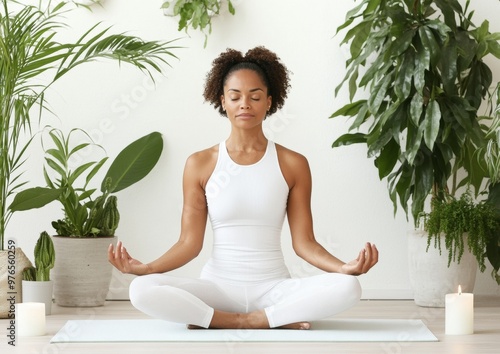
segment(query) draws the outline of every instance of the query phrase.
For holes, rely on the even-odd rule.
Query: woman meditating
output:
[[[312,183],[309,166],[305,157],[267,139],[263,131],[263,121],[283,106],[290,86],[288,71],[276,54],[263,47],[257,47],[244,54],[230,48],[216,58],[205,82],[204,98],[229,120],[232,129],[226,140],[205,150],[194,153],[187,159],[183,177],[183,195],[184,199],[179,240],[159,258],[149,263],[143,263],[133,258],[121,242],[108,250],[109,261],[121,272],[139,275],[130,285],[130,301],[137,309],[155,318],[186,324],[191,328],[212,328],[253,329],[279,328],[310,329],[310,322],[334,315],[355,305],[360,299],[361,289],[356,276],[365,273],[378,262],[378,251],[374,244],[367,243],[354,260],[344,263],[326,250],[315,240],[310,204]],[[293,248],[298,256],[326,273],[302,278],[292,278],[284,262],[280,241],[285,214],[290,228]],[[175,277],[167,273],[186,264],[197,256],[202,248],[207,218],[209,218],[213,229],[213,249],[211,257],[203,268],[199,279]]]

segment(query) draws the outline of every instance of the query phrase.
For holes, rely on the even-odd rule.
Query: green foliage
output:
[[[195,30],[199,29],[205,36],[204,48],[206,47],[208,36],[212,30],[211,18],[214,16],[219,14],[221,5],[221,0],[174,0],[170,1],[165,1],[162,6],[163,10],[173,6],[173,10],[172,12],[174,16],[179,16],[179,22],[178,31],[182,31],[184,29],[187,33],[189,26]],[[231,1],[232,0],[227,0],[229,12],[233,15],[235,14],[235,10]],[[206,29],[208,26],[208,35]]]
[[[23,5],[19,11],[10,11],[8,4],[14,1],[2,0],[0,6],[0,195],[0,251],[4,248],[5,229],[13,213],[7,207],[11,199],[25,184],[22,168],[27,158],[26,150],[31,142],[29,138],[31,134],[30,128],[33,117],[48,107],[45,97],[45,91],[56,81],[80,65],[98,59],[111,59],[121,63],[131,64],[152,77],[152,72],[162,72],[161,64],[168,64],[167,58],[173,58],[171,42],[144,41],[137,37],[123,34],[109,34],[109,28],[103,30],[97,25],[92,27],[73,43],[61,43],[56,41],[56,34],[67,25],[63,16],[69,6],[66,0],[53,7],[50,0],[46,9]],[[40,198],[52,198],[53,194],[46,196],[39,193]],[[24,140],[27,134],[28,141]]]
[[[53,243],[50,237],[47,232],[43,231],[40,236],[36,243],[34,251],[36,272],[36,281],[46,281],[50,280],[50,269],[54,268],[55,260],[55,252]]]
[[[432,193],[435,200],[444,201],[448,194],[454,195],[460,186],[471,185],[477,196],[486,174],[485,161],[477,156],[476,150],[485,144],[485,136],[477,112],[491,85],[492,72],[482,59],[489,53],[500,59],[500,33],[490,33],[488,20],[475,27],[472,21],[473,12],[468,12],[468,0],[464,10],[457,0],[363,0],[358,6],[349,12],[345,23],[337,31],[347,31],[342,43],[350,43],[350,57],[347,61],[347,74],[335,91],[336,96],[342,87],[347,86],[351,102],[333,113],[331,117],[346,116],[354,119],[349,129],[363,132],[343,134],[333,144],[333,148],[360,142],[368,146],[368,157],[373,158],[381,180],[387,178],[389,194],[395,211],[400,204],[408,216],[409,207],[416,223],[428,197]],[[353,101],[359,90],[364,98]],[[459,182],[458,175],[466,176]],[[451,191],[448,184],[451,180]]]
[[[54,268],[55,260],[55,252],[53,243],[50,237],[47,232],[43,231],[40,235],[35,246],[34,252],[35,262],[35,267],[28,267],[23,270],[23,279],[30,281],[50,281],[50,269]]]
[[[473,199],[470,193],[463,193],[459,199],[449,196],[449,200],[444,201],[436,199],[432,199],[432,212],[423,214],[424,222],[424,228],[428,233],[428,248],[432,244],[441,251],[441,235],[446,235],[445,239],[445,246],[448,251],[448,267],[452,262],[460,262],[463,253],[466,246],[477,259],[480,271],[483,273],[486,267],[485,263],[486,251],[487,245],[494,239],[498,239],[497,235],[500,231],[500,219],[497,211],[494,205],[486,202],[474,203]]]
[[[500,83],[498,83],[488,103],[487,114],[486,118],[493,117],[487,131],[486,135],[487,143],[485,147],[483,147],[481,153],[477,155],[480,157],[484,157],[486,166],[488,170],[488,174],[491,184],[498,184],[500,181]]]
[[[486,255],[493,268],[492,272],[492,276],[500,285],[500,230],[491,238],[489,242],[486,246]],[[496,183],[489,186],[488,198],[487,202],[492,205],[494,205],[497,213],[497,217],[500,218],[500,183]]]
[[[34,267],[26,267],[22,272],[22,276],[23,280],[30,281],[36,281],[36,268]]]
[[[72,168],[72,164],[76,157],[85,150],[97,147],[83,130],[73,129],[65,136],[59,129],[52,129],[48,133],[53,146],[45,150],[45,164],[43,171],[47,187],[37,187],[18,192],[9,208],[13,211],[20,211],[39,207],[42,199],[46,204],[56,199],[61,203],[64,211],[64,218],[51,223],[60,236],[84,237],[113,236],[119,222],[119,214],[117,206],[117,197],[110,194],[129,187],[142,179],[154,168],[160,157],[163,147],[163,141],[160,133],[156,132],[151,133],[131,143],[119,153],[109,168],[100,185],[101,194],[94,199],[93,195],[98,190],[90,184],[109,158],[104,157],[99,160],[86,162]],[[73,134],[79,132],[89,140],[76,145],[72,144],[74,138]],[[54,199],[49,199],[49,193]]]

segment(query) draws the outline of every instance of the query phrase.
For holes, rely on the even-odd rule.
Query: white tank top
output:
[[[285,216],[289,189],[281,171],[274,142],[268,141],[265,153],[259,161],[250,165],[239,165],[230,158],[224,141],[220,143],[218,158],[215,168],[206,185],[205,192],[208,205],[208,211],[214,235],[212,256],[204,267],[201,276],[203,278],[239,284],[246,284],[291,277],[284,262],[281,246],[281,232]]]

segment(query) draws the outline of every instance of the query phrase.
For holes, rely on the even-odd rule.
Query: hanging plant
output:
[[[206,47],[208,36],[212,30],[212,25],[211,21],[213,16],[219,15],[221,9],[222,1],[220,0],[174,0],[172,1],[165,1],[162,6],[166,14],[170,14],[175,17],[179,16],[179,22],[178,31],[186,30],[186,34],[189,28],[196,30],[200,30],[205,36],[204,47]],[[235,10],[231,0],[227,0],[228,11],[233,15],[235,14]]]

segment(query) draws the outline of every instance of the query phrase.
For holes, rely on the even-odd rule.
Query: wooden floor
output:
[[[474,335],[452,336],[444,335],[444,308],[425,308],[416,306],[412,301],[394,301],[368,300],[362,301],[354,308],[337,317],[345,318],[412,319],[421,319],[440,341],[438,342],[421,342],[351,343],[243,343],[239,342],[215,343],[120,343],[98,344],[73,343],[65,344],[49,344],[51,337],[70,319],[135,319],[147,317],[134,309],[128,301],[108,301],[105,306],[96,308],[66,308],[54,306],[51,316],[47,316],[47,335],[39,337],[22,337],[17,339],[16,348],[7,344],[7,335],[8,320],[0,320],[0,353],[20,353],[24,354],[39,353],[135,353],[170,353],[174,354],[187,353],[207,353],[220,354],[227,353],[260,354],[271,353],[275,354],[284,353],[357,353],[368,354],[375,353],[394,354],[398,353],[433,354],[465,354],[500,353],[500,298],[475,298],[475,331]]]

